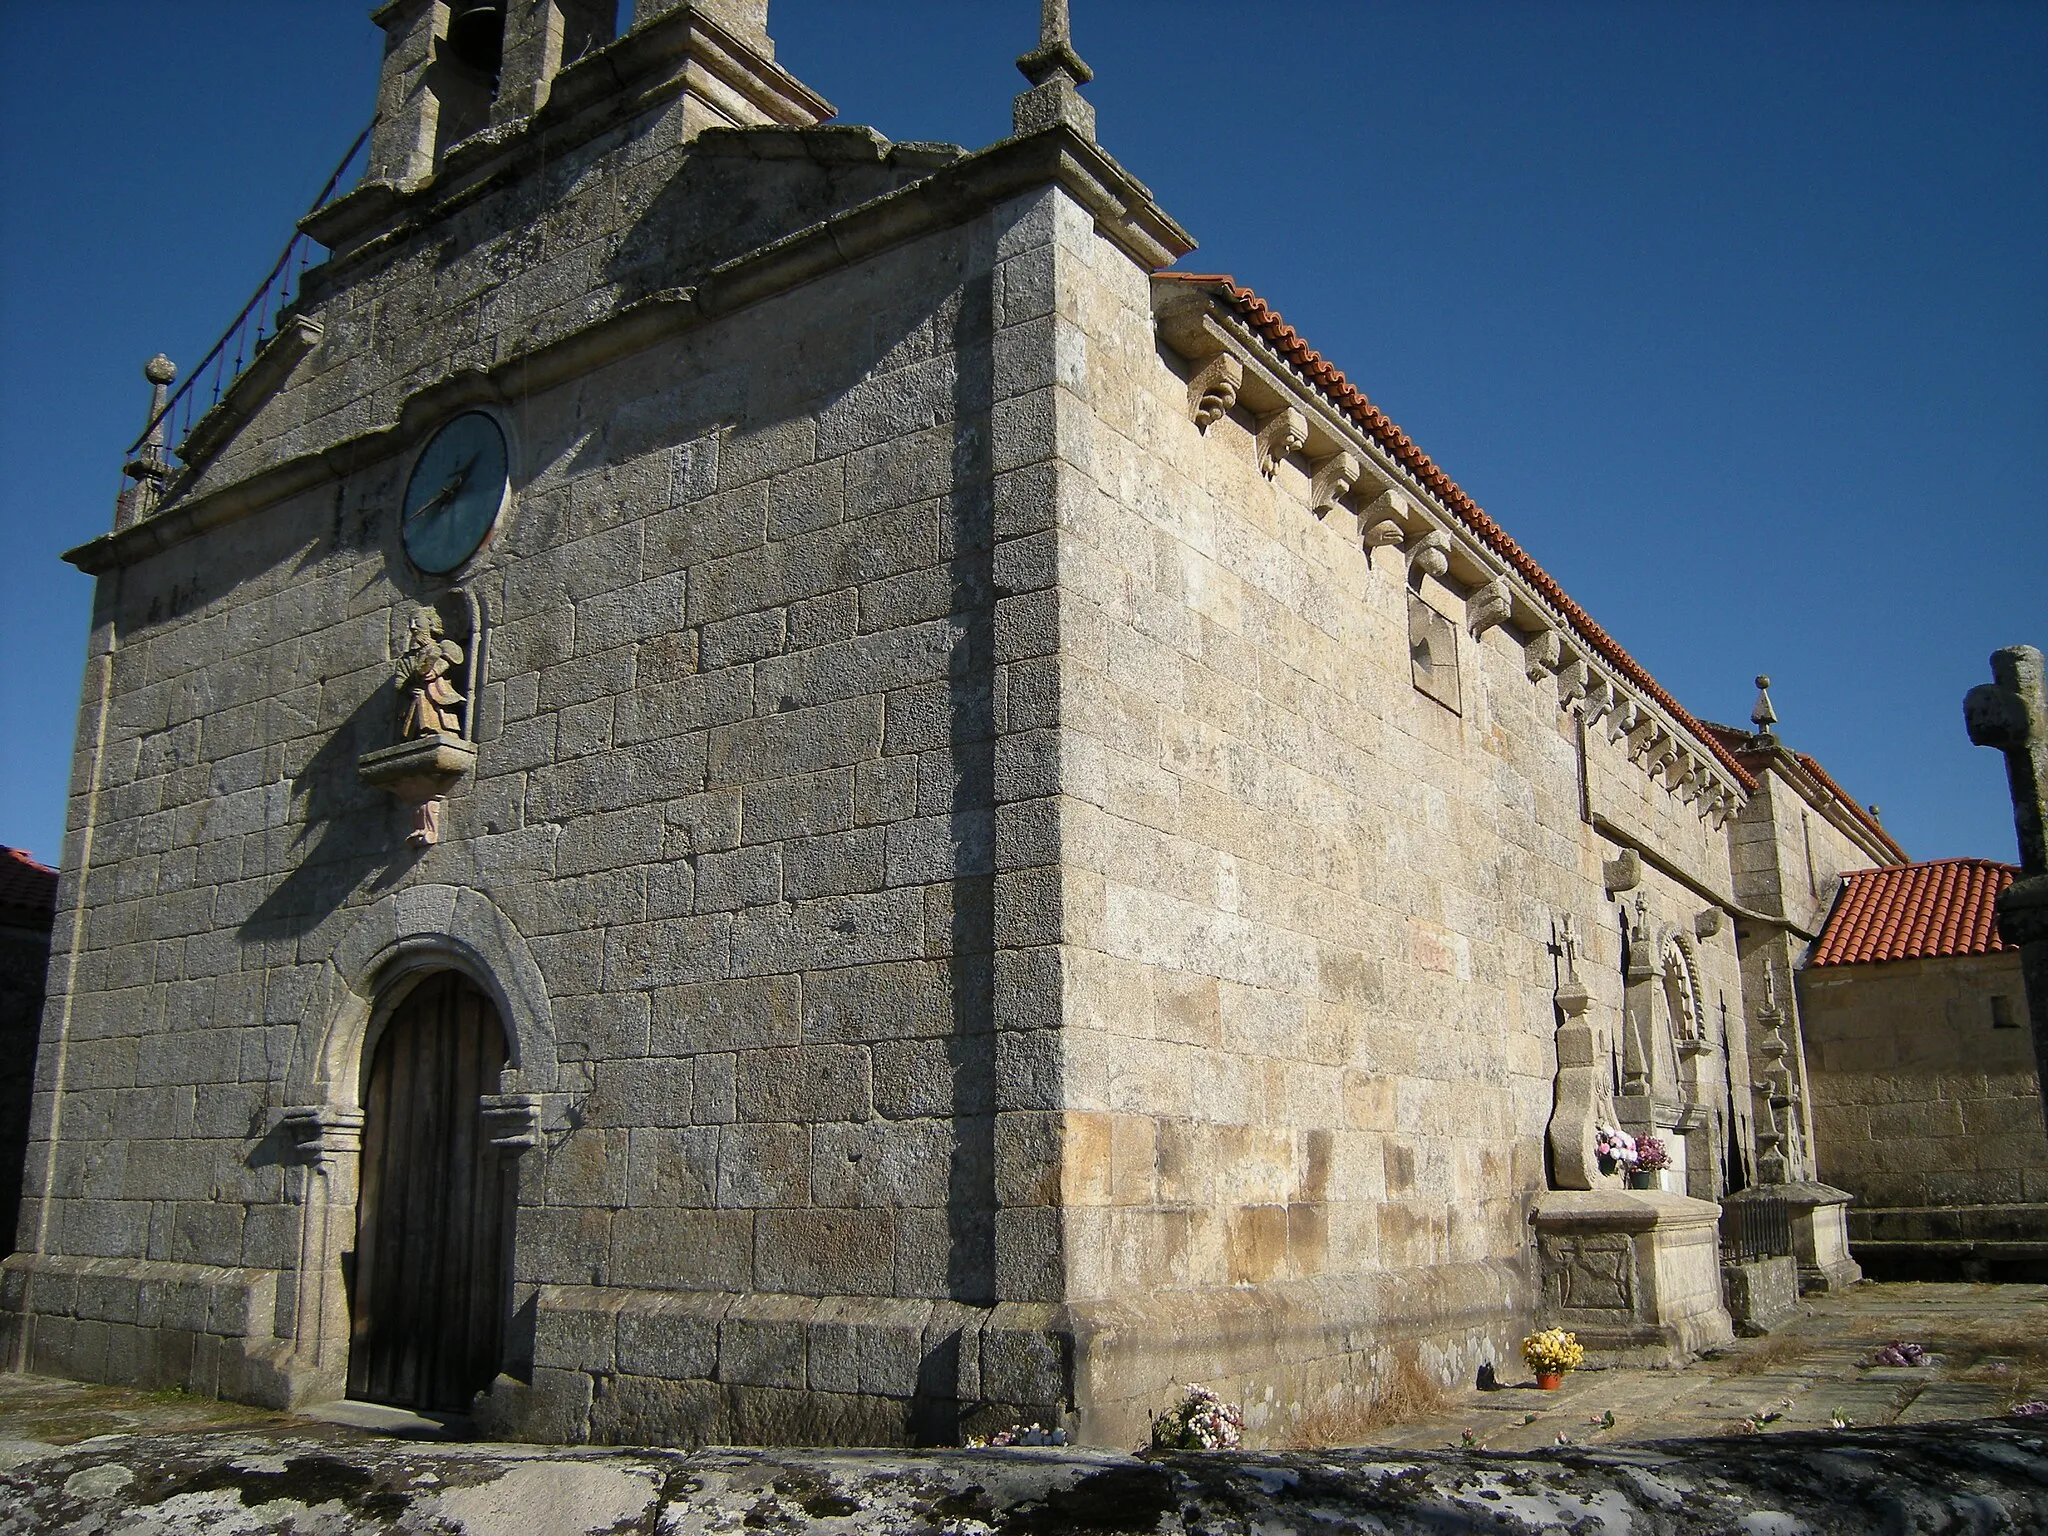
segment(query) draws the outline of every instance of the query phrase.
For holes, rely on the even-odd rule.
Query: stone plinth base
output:
[[[1534,1219],[1542,1271],[1541,1323],[1574,1331],[1593,1364],[1678,1365],[1695,1352],[1732,1343],[1735,1331],[1722,1297],[1718,1204],[1658,1191],[1549,1191],[1540,1197]]]
[[[1722,1280],[1725,1303],[1737,1332],[1748,1338],[1764,1334],[1796,1313],[1800,1293],[1798,1261],[1789,1256],[1759,1258],[1737,1263],[1723,1263]]]
[[[1524,1264],[1494,1260],[1240,1287],[1171,1291],[1071,1304],[1063,1310],[1072,1333],[1076,1443],[1110,1447],[1142,1445],[1149,1436],[1150,1418],[1175,1404],[1189,1385],[1199,1383],[1245,1408],[1247,1445],[1262,1447],[1359,1442],[1388,1401],[1472,1382],[1482,1365],[1518,1369],[1518,1343],[1536,1303],[1535,1278]]]
[[[1773,1186],[1756,1186],[1758,1194],[1780,1194],[1789,1206],[1794,1256],[1799,1260],[1801,1292],[1823,1294],[1844,1289],[1862,1280],[1862,1270],[1851,1255],[1846,1210],[1854,1195],[1823,1183],[1805,1181]]]

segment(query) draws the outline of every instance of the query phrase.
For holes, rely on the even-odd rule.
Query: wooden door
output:
[[[511,1226],[512,1166],[487,1143],[479,1096],[496,1092],[508,1056],[503,1028],[488,996],[459,973],[443,972],[420,983],[396,1009],[376,1046],[367,1092],[353,1285],[348,1394],[354,1398],[430,1411],[463,1413],[499,1371],[508,1292],[507,1255]]]

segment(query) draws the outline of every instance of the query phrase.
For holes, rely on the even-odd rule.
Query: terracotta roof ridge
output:
[[[1224,296],[1291,366],[1369,434],[1474,533],[1531,584],[1568,626],[1611,666],[1645,692],[1698,740],[1747,792],[1756,789],[1757,781],[1736,756],[1672,696],[1557,583],[1530,555],[1395,424],[1255,292],[1236,283],[1228,274],[1161,272],[1153,279],[1219,288]]]

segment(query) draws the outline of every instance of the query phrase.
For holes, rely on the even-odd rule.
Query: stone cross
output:
[[[1018,138],[1061,124],[1092,143],[1096,133],[1094,107],[1079,95],[1077,87],[1093,79],[1093,72],[1073,48],[1068,0],[1042,0],[1039,46],[1016,61],[1033,88],[1014,99],[1013,132]]]
[[[1971,688],[1964,701],[1966,727],[1972,743],[1997,749],[2005,755],[2022,876],[2000,896],[1997,907],[2000,933],[2005,942],[2019,948],[2043,1102],[2044,1119],[2048,1119],[2048,830],[2048,688],[2042,651],[2030,646],[2001,649],[1990,658],[1994,682]]]

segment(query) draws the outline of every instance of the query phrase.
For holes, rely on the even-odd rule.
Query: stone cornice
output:
[[[924,235],[966,223],[1000,202],[1040,187],[1057,186],[1093,215],[1099,229],[1135,262],[1152,271],[1192,249],[1193,241],[1153,200],[1150,192],[1098,147],[1059,125],[1024,138],[1007,140],[934,171],[931,175],[712,269],[695,285],[654,294],[570,334],[513,353],[488,371],[466,371],[428,385],[406,399],[394,421],[314,452],[294,457],[203,495],[169,501],[152,516],[66,552],[63,559],[94,576],[116,570],[387,457],[445,413],[471,404],[504,403],[550,386]]]
[[[1335,463],[1367,548],[1399,544],[1431,574],[1450,576],[1481,602],[1485,615],[1478,627],[1507,624],[1522,638],[1531,682],[1554,676],[1562,709],[1583,715],[1589,728],[1606,720],[1610,741],[1628,740],[1630,757],[1665,790],[1683,797],[1718,827],[1746,801],[1746,791],[1706,742],[1619,668],[1609,666],[1563,614],[1376,438],[1309,382],[1242,316],[1193,283],[1160,294],[1156,317],[1161,338],[1196,369],[1189,407],[1198,423],[1236,405],[1257,422],[1262,444],[1285,412],[1299,419],[1303,429],[1298,450],[1315,468],[1319,487],[1331,480],[1323,468]],[[1321,487],[1318,515],[1344,502]],[[1235,367],[1213,368],[1217,358],[1228,358]]]

